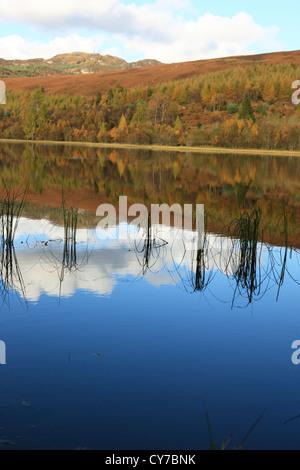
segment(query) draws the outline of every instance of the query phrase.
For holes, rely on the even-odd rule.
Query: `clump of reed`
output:
[[[195,271],[192,275],[190,281],[191,279],[191,284],[193,288],[194,292],[200,292],[204,290],[207,285],[206,280],[205,254],[203,249],[198,249],[196,255]]]
[[[280,250],[280,257],[279,262],[275,257],[272,252],[272,259],[271,268],[274,281],[278,286],[277,297],[277,301],[278,301],[281,289],[284,283],[285,278],[287,270],[287,263],[288,255],[289,247],[288,249],[289,237],[289,231],[288,214],[286,208],[285,203],[283,203],[283,210],[282,214],[279,218],[278,222],[275,228],[275,231],[280,231],[283,233],[285,242],[283,250],[283,256],[282,254],[282,250]],[[292,248],[290,251],[292,257]]]
[[[13,289],[16,282],[18,283],[24,298],[25,296],[25,287],[17,259],[14,244],[17,229],[20,218],[24,209],[25,201],[27,192],[26,191],[11,189],[6,189],[0,196],[0,265],[1,287],[1,293],[3,297],[8,293],[9,289]]]
[[[146,232],[141,252],[143,253],[142,262],[142,266],[143,274],[145,274],[148,269],[151,268],[151,258],[153,253],[154,245],[155,241],[153,237],[151,222],[151,218],[149,214],[148,216],[148,220],[146,228]]]
[[[151,213],[149,213],[144,229],[144,235],[140,240],[136,239],[134,241],[134,250],[138,261],[142,268],[142,274],[144,275],[155,266],[159,259],[162,261],[162,250],[168,243],[164,240],[156,238],[151,221]]]
[[[263,234],[261,230],[261,222],[262,216],[260,208],[257,208],[250,213],[246,212],[242,213],[239,217],[233,220],[229,226],[229,231],[233,241],[233,243],[238,243],[238,250],[239,256],[237,268],[234,277],[236,284],[235,293],[233,299],[233,304],[236,297],[237,292],[246,292],[249,303],[252,303],[254,294],[259,294],[261,283],[261,276],[259,264],[260,257],[258,251],[259,242],[262,241]]]
[[[26,191],[16,190],[12,190],[6,189],[0,196],[0,241],[2,248],[6,245],[13,246],[16,232],[18,224],[24,208],[26,196]]]
[[[198,232],[198,247],[196,251],[192,253],[192,267],[190,275],[188,279],[188,283],[191,287],[193,292],[204,292],[212,280],[213,275],[211,271],[207,269],[208,248],[207,231],[207,220],[208,216],[206,211],[204,214],[203,233]]]
[[[62,283],[63,283],[66,271],[71,272],[78,269],[77,258],[77,243],[76,238],[78,223],[78,208],[70,207],[72,208],[67,208],[63,199],[62,208],[64,227],[63,250],[59,280],[60,280],[60,291],[59,296],[61,296]]]
[[[76,247],[77,243],[76,240],[76,236],[78,224],[78,208],[71,207],[67,209],[63,203],[63,211],[64,229],[63,252],[63,263],[65,267],[71,269],[77,265],[77,252]]]
[[[218,449],[217,445],[213,437],[212,428],[207,407],[204,401],[204,408],[209,437],[210,445],[210,450],[220,450],[224,451],[225,450],[229,450],[229,446],[233,438],[233,434],[230,435],[226,441],[222,443],[220,449]],[[232,450],[243,450],[245,443],[263,418],[266,412],[266,408],[258,417],[249,429],[243,438],[239,441],[238,445],[233,447]]]
[[[6,244],[3,246],[1,246],[0,255],[0,275],[1,279],[0,284],[0,296],[1,294],[4,300],[9,291],[17,287],[18,287],[24,299],[26,298],[25,291],[25,286],[24,282],[20,268],[14,246],[10,244]]]

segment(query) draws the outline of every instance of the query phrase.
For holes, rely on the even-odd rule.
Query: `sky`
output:
[[[249,2],[242,2],[235,0],[215,0],[209,1],[181,0],[36,0],[0,0],[0,58],[9,59],[50,58],[57,54],[79,51],[93,53],[108,54],[121,57],[130,62],[143,59],[156,59],[166,63],[248,54],[300,49],[298,37],[299,23],[296,6],[289,8],[282,2],[271,0],[253,0]]]

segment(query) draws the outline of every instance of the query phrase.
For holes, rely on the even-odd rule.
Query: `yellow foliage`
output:
[[[244,131],[245,125],[245,121],[243,120],[239,120],[237,124],[238,124],[238,132],[239,134],[242,133],[243,129]]]
[[[126,130],[127,126],[127,122],[125,117],[124,114],[122,114],[118,128],[119,131],[124,132]]]
[[[252,136],[255,138],[256,137],[258,137],[259,133],[259,128],[257,124],[254,124],[251,129]]]
[[[122,161],[124,160],[119,160],[117,163],[119,173],[121,177],[123,176],[126,166],[124,162]]]
[[[109,134],[113,141],[116,141],[118,138],[118,129],[115,127],[109,131]]]

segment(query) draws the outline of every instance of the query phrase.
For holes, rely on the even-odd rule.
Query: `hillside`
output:
[[[300,78],[300,52],[293,52],[224,59],[147,67],[136,70],[75,76],[32,78],[14,78],[5,80],[8,89],[6,105],[0,106],[0,138],[76,142],[89,142],[152,145],[163,145],[195,147],[216,147],[299,151],[300,147],[300,107],[292,103],[292,83]]]
[[[122,59],[109,55],[91,54],[76,52],[68,54],[61,54],[46,60],[42,59],[20,60],[8,60],[0,59],[0,77],[4,78],[13,77],[41,77],[67,75],[83,75],[97,73],[105,71],[135,69],[146,66],[151,67],[161,63],[155,60],[142,60],[137,62],[129,63]]]
[[[284,52],[247,56],[240,56],[180,63],[168,64],[160,64],[149,67],[149,61],[143,61],[139,63],[125,65],[121,59],[120,67],[124,66],[127,70],[109,71],[99,73],[56,76],[58,75],[40,77],[24,78],[7,78],[5,81],[7,89],[18,91],[32,91],[43,85],[47,94],[67,94],[76,95],[81,94],[87,97],[93,97],[98,92],[106,93],[106,91],[119,81],[124,88],[129,88],[137,86],[152,86],[162,83],[219,71],[239,66],[244,67],[254,65],[271,65],[293,63],[300,66],[300,51],[294,51],[292,52]],[[60,68],[62,63],[66,64],[65,56],[58,56],[55,60],[55,66]],[[79,64],[82,69],[88,69],[89,58],[86,57],[87,62],[83,65]],[[151,62],[151,66],[157,64],[156,62]],[[110,67],[114,67],[111,60]],[[135,67],[143,65],[140,69]],[[54,66],[54,62],[48,66]],[[68,64],[63,66],[66,68]]]

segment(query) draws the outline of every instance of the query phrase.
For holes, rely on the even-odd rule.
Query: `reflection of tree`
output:
[[[252,180],[248,183],[244,182],[240,182],[235,184],[235,191],[237,199],[239,209],[241,209],[242,208],[244,204],[248,193],[252,184]]]
[[[249,207],[251,211],[259,203],[264,218],[274,216],[280,211],[283,197],[288,201],[288,208],[291,215],[290,226],[294,227],[294,241],[299,240],[300,214],[297,205],[299,198],[299,181],[300,161],[296,158],[270,157],[228,155],[221,158],[213,155],[200,155],[176,153],[123,150],[116,150],[113,157],[111,150],[73,147],[47,146],[47,152],[43,146],[35,144],[33,153],[31,145],[21,146],[6,144],[1,147],[0,186],[11,178],[27,187],[36,194],[45,194],[39,200],[41,204],[47,205],[46,194],[50,189],[56,201],[60,201],[62,180],[73,196],[75,190],[83,190],[86,200],[94,201],[95,208],[108,197],[112,201],[117,201],[120,194],[127,195],[131,203],[140,203],[145,194],[145,203],[159,203],[164,202],[170,205],[174,203],[186,203],[195,204],[196,200],[203,202],[216,222],[215,227],[219,233],[233,216],[238,196],[242,207]],[[249,180],[253,180],[248,192]],[[30,210],[36,212],[36,206]],[[214,230],[210,223],[209,230]]]

